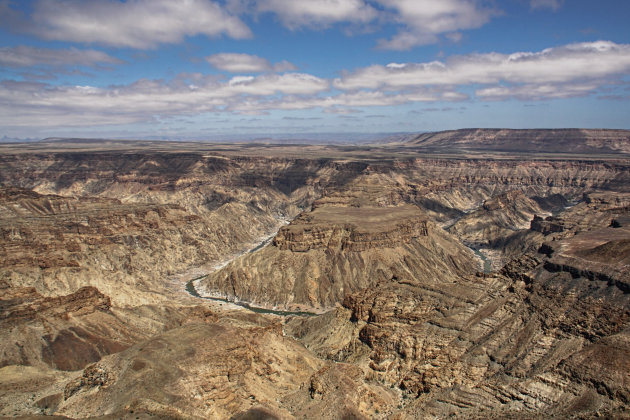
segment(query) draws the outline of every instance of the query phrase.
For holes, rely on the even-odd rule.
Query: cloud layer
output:
[[[428,86],[501,85],[499,90],[496,86],[479,90],[484,97],[505,97],[513,90],[516,96],[523,97],[529,88],[532,98],[559,97],[559,93],[550,91],[552,85],[556,91],[566,90],[568,97],[575,89],[566,89],[569,85],[591,86],[596,87],[603,84],[605,80],[630,72],[630,45],[613,43],[608,41],[600,41],[591,43],[581,43],[546,49],[539,52],[519,52],[511,54],[488,53],[453,57],[445,62],[437,61],[425,63],[392,63],[386,66],[376,65],[356,70],[334,80],[334,86],[341,90],[377,89],[392,91]],[[487,95],[488,92],[501,92],[501,95]]]
[[[267,59],[254,55],[239,53],[221,53],[206,57],[206,60],[214,67],[221,70],[233,73],[250,73],[269,72],[273,71],[278,72],[292,71],[297,70],[296,66],[285,60],[273,65]]]
[[[141,122],[184,115],[191,116],[210,112],[236,114],[262,114],[274,110],[320,109],[337,114],[361,107],[388,106],[420,102],[466,101],[470,99],[501,100],[512,98],[527,100],[564,98],[594,94],[611,84],[626,83],[624,77],[630,74],[630,45],[600,41],[565,45],[536,52],[494,53],[455,56],[443,62],[399,63],[361,68],[333,80],[324,79],[310,74],[294,72],[238,76],[224,79],[201,74],[182,74],[169,81],[143,79],[131,84],[110,87],[64,86],[6,80],[0,83],[0,125],[7,127],[24,126],[87,126]],[[215,56],[214,60],[226,69],[251,70],[257,72],[274,66],[263,58],[236,54]],[[12,49],[4,49],[6,62],[52,62],[47,53],[27,49],[20,59],[11,58]],[[108,62],[110,58],[83,51],[63,50],[78,63]]]
[[[44,39],[96,44],[144,49],[153,48],[162,43],[179,43],[187,36],[202,35],[213,37],[224,35],[237,39],[248,38],[252,36],[251,30],[237,17],[226,12],[219,4],[205,0],[184,0],[175,2],[170,0],[130,0],[126,2],[115,1],[41,0],[36,3],[31,18],[15,24],[17,30],[34,34]],[[5,16],[11,11],[4,9]]]
[[[260,12],[271,12],[277,15],[285,27],[293,29],[300,27],[311,27],[324,26],[339,22],[360,22],[365,23],[373,20],[378,16],[378,12],[371,6],[362,0],[312,0],[306,1],[284,0],[259,0],[255,2],[256,9]]]
[[[34,5],[32,14],[27,18],[8,6],[6,1],[0,3],[0,18],[6,26],[20,32],[33,34],[43,39],[141,49],[150,49],[162,44],[180,43],[187,36],[227,37],[235,39],[249,38],[255,35],[241,17],[248,15],[272,14],[284,27],[294,30],[302,28],[319,29],[336,24],[374,25],[381,26],[394,25],[399,32],[390,39],[380,39],[378,46],[384,49],[404,50],[438,41],[441,35],[456,42],[461,36],[460,31],[482,27],[497,12],[480,6],[478,0],[312,0],[306,1],[284,0],[228,0],[224,3],[208,0],[128,0],[124,2],[112,0],[94,1],[68,0],[38,0]],[[532,7],[552,7],[558,0],[532,0]]]
[[[0,47],[0,65],[10,67],[29,67],[42,65],[47,66],[59,67],[76,66],[94,66],[102,64],[109,64],[113,65],[122,63],[122,61],[103,52],[90,49],[86,50],[80,50],[75,48],[63,49],[56,49],[38,48],[27,46],[18,46],[14,47]]]
[[[434,43],[438,40],[438,34],[449,34],[451,39],[457,40],[460,36],[457,31],[476,28],[480,27],[487,23],[495,12],[492,10],[479,7],[475,0],[444,0],[440,1],[426,0],[378,0],[383,7],[394,11],[394,19],[403,26],[396,36],[390,39],[382,39],[378,46],[385,49],[402,50],[407,50],[419,45]]]

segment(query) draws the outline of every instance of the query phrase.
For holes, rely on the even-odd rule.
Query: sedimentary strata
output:
[[[414,281],[420,278],[440,283],[473,269],[475,265],[472,252],[427,219],[418,207],[409,205],[393,207],[363,207],[321,206],[301,215],[290,224],[279,231],[271,244],[259,251],[238,258],[200,283],[199,290],[203,292],[251,302],[259,306],[291,308],[307,308],[320,311],[341,302],[346,294],[365,288],[371,288],[380,282],[395,279]]]
[[[626,158],[627,131],[468,131],[416,136],[415,142],[357,147],[186,144],[109,142],[106,147],[80,141],[3,146],[0,160],[0,416],[58,415],[73,418],[392,418],[502,418],[627,416],[629,400],[630,250],[630,164]],[[199,290],[264,306],[326,312],[317,316],[303,317],[259,314],[222,302],[193,298],[183,290],[187,280],[206,275]],[[480,273],[479,262],[463,242],[480,244],[497,255],[492,273]],[[276,230],[275,238],[264,248],[233,258]],[[550,145],[577,142],[569,153],[551,154]],[[211,267],[230,258],[234,261],[214,273]]]

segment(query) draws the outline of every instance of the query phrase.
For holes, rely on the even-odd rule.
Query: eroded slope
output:
[[[420,278],[438,284],[447,279],[456,278],[475,266],[472,253],[429,220],[418,207],[410,205],[392,207],[323,205],[317,203],[312,211],[303,213],[286,227],[281,228],[271,244],[261,250],[238,259],[204,279],[197,286],[199,291],[206,294],[248,301],[258,306],[268,306],[298,309],[322,310],[342,301],[345,295],[364,288],[370,288],[382,281],[403,277]]]
[[[239,150],[225,152],[146,152],[8,153],[0,156],[2,251],[2,265],[3,365],[0,369],[0,414],[61,414],[73,417],[153,417],[198,418],[266,415],[278,418],[414,418],[452,415],[460,418],[625,415],[628,405],[628,199],[630,166],[625,160],[568,159],[485,159],[400,156],[372,159],[367,151],[350,148],[338,159],[272,157],[274,148],[248,147]],[[227,304],[188,298],[168,274],[227,258],[302,213],[276,237],[276,242],[225,267],[218,285],[233,296],[271,306],[296,304],[335,309],[318,317],[285,319],[231,309]],[[476,227],[461,234],[513,247],[503,256],[514,259],[500,272],[484,275],[458,238],[440,228],[456,224]],[[533,238],[526,248],[514,234]],[[533,210],[541,217],[526,225]]]

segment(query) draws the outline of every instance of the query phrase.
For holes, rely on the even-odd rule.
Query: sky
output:
[[[432,131],[477,127],[524,128],[630,128],[630,0],[127,0],[0,0],[0,139],[78,137],[192,140],[233,140],[271,137],[306,138]]]

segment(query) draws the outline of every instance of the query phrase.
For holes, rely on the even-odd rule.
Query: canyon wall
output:
[[[436,158],[413,153],[385,155],[383,151],[308,149],[298,158],[271,148],[221,146],[195,151],[23,151],[0,154],[0,380],[0,415],[62,415],[76,418],[95,417],[243,418],[266,415],[270,418],[500,418],[625,416],[630,402],[629,325],[630,162],[622,158],[542,155],[524,160],[501,153],[482,158],[475,154]],[[184,284],[197,275],[198,291],[263,307],[324,313],[308,317],[259,314],[221,302],[199,299],[185,293]],[[479,261],[463,242],[481,243],[499,255],[491,273],[481,273]],[[236,256],[273,232],[278,232],[269,244],[246,255]],[[611,150],[623,151],[627,142],[622,137]],[[214,273],[211,267],[227,259],[232,261]],[[503,134],[495,133],[487,144],[498,142]]]

